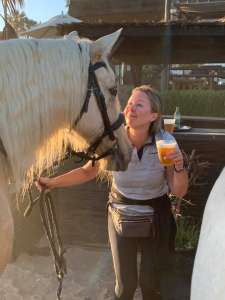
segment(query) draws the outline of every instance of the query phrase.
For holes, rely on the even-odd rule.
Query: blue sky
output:
[[[61,14],[62,10],[65,14],[66,13],[68,9],[66,6],[66,0],[25,0],[25,4],[23,9],[22,9],[26,14],[28,18],[35,20],[39,22],[44,22],[46,21],[50,18],[56,15]],[[3,26],[3,22],[1,18],[0,19],[0,30],[2,30]],[[0,13],[3,14],[3,10],[0,3]]]

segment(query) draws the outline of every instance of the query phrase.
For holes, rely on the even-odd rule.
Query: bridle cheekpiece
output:
[[[92,94],[94,95],[100,112],[101,114],[104,126],[104,130],[102,134],[98,137],[96,139],[88,148],[86,152],[76,152],[74,153],[83,160],[91,160],[93,165],[94,165],[96,161],[105,157],[113,154],[118,145],[117,141],[113,146],[100,155],[95,154],[96,150],[106,136],[109,136],[110,140],[114,141],[116,138],[113,132],[118,129],[125,122],[124,117],[122,113],[121,113],[116,121],[111,125],[108,114],[104,95],[101,91],[95,72],[98,69],[103,67],[107,69],[107,65],[103,61],[99,61],[94,64],[90,63],[88,73],[88,81],[86,97],[80,112],[78,116],[73,125],[73,127],[76,127],[78,123],[81,119],[84,113],[88,113],[88,107],[90,99]],[[117,89],[118,88],[114,87],[109,89],[110,94],[115,97],[117,93]]]

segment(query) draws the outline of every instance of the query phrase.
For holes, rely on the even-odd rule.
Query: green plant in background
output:
[[[200,226],[199,224],[195,224],[191,218],[189,217],[180,216],[176,221],[177,225],[177,232],[175,242],[175,248],[178,249],[190,250],[191,249],[196,249],[198,243],[200,231]]]
[[[178,107],[179,105],[182,115],[199,116],[221,117],[225,117],[225,91],[201,90],[171,90],[160,94],[162,99],[163,105],[163,114],[173,114],[177,105]]]
[[[170,115],[174,113],[176,106],[179,107],[182,115],[193,116],[219,117],[225,118],[225,90],[220,91],[208,90],[171,90],[159,93],[161,97],[163,106],[163,114]],[[129,85],[121,85],[118,90],[119,94],[119,98],[123,109],[130,95],[133,86]]]
[[[193,217],[188,216],[184,216],[181,214],[182,215],[176,216],[176,220],[177,230],[175,242],[175,248],[181,250],[185,250],[196,249],[197,247],[199,237],[200,229],[200,223],[196,223],[196,222],[193,218]],[[193,205],[191,202],[185,199],[176,197],[176,196],[172,194],[170,196],[169,195],[172,206],[177,204],[179,201],[181,204],[181,208],[183,208],[188,205]]]

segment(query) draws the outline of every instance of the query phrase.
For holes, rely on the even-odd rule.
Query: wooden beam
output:
[[[85,36],[94,39],[114,31],[123,26],[121,42],[113,54],[114,59],[128,63],[153,64],[180,64],[203,63],[225,63],[225,24],[212,23],[184,23],[160,24],[162,23],[152,24],[125,24],[121,23],[117,24],[80,24],[63,26],[64,34],[76,29],[81,36]]]

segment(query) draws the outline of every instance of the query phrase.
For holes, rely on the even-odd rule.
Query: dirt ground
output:
[[[62,295],[62,300],[113,300],[114,278],[111,256],[107,238],[106,217],[105,210],[107,198],[107,186],[104,184],[98,184],[92,182],[81,186],[54,191],[54,196],[61,234],[66,250],[65,256],[67,261],[68,272],[64,280]],[[29,226],[29,221],[27,221],[26,231],[20,230],[21,241],[23,241],[23,245],[29,245],[24,253],[21,245],[20,254],[7,268],[1,278],[0,293],[0,300],[56,300],[57,279],[55,275],[52,258],[50,254],[47,241],[44,236],[33,246],[32,236],[34,226]],[[193,264],[193,255],[189,253],[184,253],[178,252],[174,258],[174,267],[168,275],[168,280],[170,283],[170,288],[168,291],[168,300],[188,300],[189,296],[191,275]],[[142,300],[139,288],[135,296],[135,300]],[[28,227],[32,230],[28,233]]]

